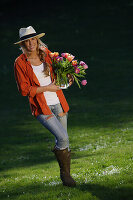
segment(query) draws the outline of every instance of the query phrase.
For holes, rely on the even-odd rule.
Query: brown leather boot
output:
[[[63,183],[63,185],[67,186],[72,187],[76,186],[76,183],[72,177],[71,178],[70,171],[70,152],[68,150],[68,148],[67,148],[63,150],[59,150],[55,148],[54,149],[53,151],[55,155],[57,160],[60,167],[60,177]]]

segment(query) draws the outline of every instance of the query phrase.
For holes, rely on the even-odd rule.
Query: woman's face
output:
[[[25,47],[27,51],[32,52],[36,51],[37,47],[37,40],[34,36],[34,38],[31,38],[24,41]]]

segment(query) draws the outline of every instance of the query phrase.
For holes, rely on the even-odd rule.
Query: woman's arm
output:
[[[52,83],[46,86],[41,86],[39,87],[35,86],[31,86],[31,85],[28,78],[27,77],[25,71],[25,66],[20,66],[23,64],[16,62],[15,63],[14,68],[16,83],[17,81],[18,88],[20,92],[23,96],[29,96],[34,97],[36,94],[45,92],[46,91],[56,92],[56,91],[60,90],[59,86],[57,86],[55,85],[55,81]]]
[[[18,63],[20,62],[15,61],[14,66],[14,73],[15,77],[19,92],[20,92],[22,96],[27,96],[34,97],[36,94],[37,87],[36,86],[32,86],[29,80],[29,79],[26,75],[26,69],[24,64],[22,63]]]
[[[67,75],[67,76],[69,80],[69,86],[71,86],[73,84],[74,80],[73,76],[70,74]]]
[[[36,94],[48,91],[52,92],[56,92],[56,91],[60,90],[59,86],[55,85],[55,79],[54,82],[46,86],[43,86],[37,87]]]

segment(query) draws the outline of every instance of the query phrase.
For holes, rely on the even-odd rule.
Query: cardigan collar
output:
[[[26,69],[27,73],[27,75],[28,75],[31,81],[33,81],[36,85],[40,86],[40,84],[34,72],[30,62],[29,62],[27,57],[26,54],[23,53],[21,59],[22,57],[22,59],[25,63],[27,71]]]

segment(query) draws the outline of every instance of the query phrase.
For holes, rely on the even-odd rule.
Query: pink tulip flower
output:
[[[80,70],[78,67],[75,67],[75,73],[78,74],[79,74]]]
[[[58,52],[54,52],[54,56],[57,57],[59,56],[59,53]]]
[[[73,66],[77,66],[77,60],[73,60],[72,63]]]
[[[80,61],[79,65],[84,66],[82,65],[86,65],[86,63],[82,61]]]
[[[73,59],[71,56],[68,56],[67,59],[70,63]]]
[[[63,60],[63,57],[58,57],[60,56],[56,57],[56,60],[59,62]]]
[[[81,83],[84,87],[87,83],[87,80],[82,80]]]
[[[55,53],[51,53],[49,54],[52,59],[59,56],[59,53],[57,52],[53,52]]]
[[[63,61],[63,57],[60,57],[60,61]]]
[[[75,56],[69,54],[67,58],[68,61],[71,62],[73,60]]]
[[[65,58],[66,58],[70,55],[67,53],[62,53],[61,56]]]
[[[54,53],[51,53],[49,54],[52,59],[54,57]]]
[[[85,69],[88,69],[88,65],[84,64],[86,65],[83,65],[84,70]]]
[[[61,56],[64,57],[65,57],[65,53],[62,53]]]

